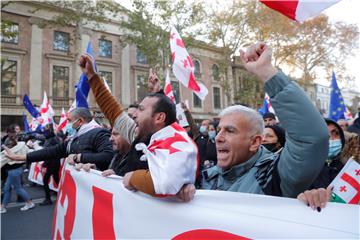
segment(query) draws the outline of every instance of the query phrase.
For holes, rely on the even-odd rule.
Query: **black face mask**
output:
[[[266,149],[272,152],[276,152],[278,150],[277,145],[277,143],[271,143],[267,144],[262,144]]]

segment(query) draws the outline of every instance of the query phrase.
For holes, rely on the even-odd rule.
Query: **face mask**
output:
[[[329,146],[328,157],[331,158],[335,157],[336,156],[340,153],[342,146],[341,140],[340,139],[338,140],[329,140]]]
[[[77,128],[72,127],[74,126],[72,125],[77,121],[79,120],[75,120],[75,121],[71,123],[72,122],[68,122],[66,125],[65,130],[67,134],[68,132],[68,136],[72,136],[76,134],[76,133],[80,127],[79,125]]]
[[[207,132],[207,127],[205,126],[201,126],[199,130],[201,134],[202,133],[203,134]]]
[[[215,139],[216,135],[216,131],[210,131],[209,130],[208,135],[210,139]]]
[[[269,143],[267,144],[262,144],[266,149],[272,152],[276,152],[278,150],[276,145],[278,144],[276,143]]]

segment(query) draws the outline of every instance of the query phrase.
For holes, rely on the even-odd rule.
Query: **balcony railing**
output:
[[[67,108],[65,107],[70,107],[73,102],[74,99],[72,98],[55,97],[54,97],[50,98],[52,99],[52,105],[55,107],[62,107]]]
[[[1,94],[1,104],[4,105],[16,105],[16,104],[21,102],[21,95],[7,95]]]

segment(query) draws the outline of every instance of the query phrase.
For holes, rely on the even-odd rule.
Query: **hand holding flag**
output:
[[[160,82],[157,75],[153,69],[151,68],[149,69],[148,86],[148,91],[151,93],[155,93],[160,91]]]

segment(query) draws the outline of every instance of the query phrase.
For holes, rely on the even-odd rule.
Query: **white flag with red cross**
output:
[[[55,115],[53,109],[50,104],[47,97],[46,92],[44,92],[43,102],[42,103],[40,107],[40,114],[41,116],[40,121],[39,119],[41,125],[44,126],[48,124],[53,123],[53,116]]]
[[[165,83],[164,92],[167,97],[171,99],[170,100],[174,103],[176,103],[175,101],[175,97],[172,89],[170,77],[169,70],[168,68],[167,71]]]
[[[355,161],[351,157],[346,164],[330,185],[333,186],[333,190],[332,197],[331,201],[335,202],[339,202],[353,204],[360,204],[360,164]]]
[[[198,163],[198,150],[196,145],[183,128],[179,124],[175,122],[152,135],[150,142],[147,147],[144,143],[140,143],[135,146],[138,151],[142,150],[145,154],[140,159],[148,162],[150,172],[156,194],[163,195],[174,195],[179,192],[179,191],[184,184],[195,182],[196,174]]]
[[[60,117],[59,125],[57,127],[57,131],[63,131],[65,134],[65,127],[67,123],[67,118],[64,108],[62,108],[61,119]]]
[[[346,120],[352,120],[353,118],[351,111],[348,111],[350,110],[346,107],[345,106],[345,111],[344,116]]]
[[[208,93],[208,89],[202,84],[197,82],[194,75],[194,66],[190,56],[187,51],[183,42],[180,36],[175,27],[172,27],[170,34],[170,46],[172,55],[173,67],[173,72],[176,78],[186,87],[190,89],[203,101]]]

